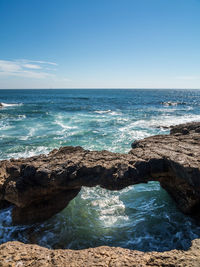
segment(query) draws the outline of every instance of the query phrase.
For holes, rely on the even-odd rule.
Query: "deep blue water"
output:
[[[200,121],[200,90],[105,90],[93,90],[0,90],[0,102],[4,103],[4,107],[0,111],[0,159],[26,157],[48,152],[55,148],[67,145],[79,145],[89,149],[101,150],[105,149],[116,152],[128,152],[134,140],[157,134],[168,134],[169,130],[165,127],[185,122]],[[126,247],[145,251],[152,250],[187,249],[190,245],[191,240],[200,236],[200,227],[190,218],[180,213],[166,192],[155,182],[144,185],[131,186],[119,192],[112,192],[99,188],[83,188],[79,195],[72,201],[67,208],[44,223],[28,226],[11,226],[10,208],[0,212],[0,243],[10,240],[17,240],[25,242],[33,242],[47,247],[66,248],[83,248],[101,245],[108,245]]]

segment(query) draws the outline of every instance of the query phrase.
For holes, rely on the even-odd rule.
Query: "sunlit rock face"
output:
[[[0,245],[0,258],[1,266],[32,266],[36,267],[41,266],[65,266],[63,267],[86,266],[90,267],[99,266],[110,266],[114,267],[123,266],[139,266],[143,267],[148,266],[176,267],[177,266],[182,267],[189,266],[198,267],[200,263],[200,242],[198,238],[192,242],[192,246],[188,251],[174,250],[163,252],[144,252],[116,247],[108,247],[104,246],[100,247],[81,250],[52,250],[35,245],[30,245],[17,242],[10,242]]]
[[[83,186],[93,187],[98,185],[109,190],[119,190],[130,185],[145,183],[149,181],[159,181],[161,185],[172,197],[183,212],[198,216],[199,212],[200,190],[200,153],[199,149],[200,141],[200,123],[191,123],[172,127],[170,135],[159,135],[150,137],[133,143],[131,151],[127,154],[114,153],[106,151],[93,151],[85,150],[80,147],[63,147],[58,150],[54,150],[47,155],[41,155],[29,158],[23,158],[0,161],[0,207],[10,204],[14,205],[12,215],[14,224],[27,224],[48,219],[53,215],[66,207],[70,200],[74,198]]]

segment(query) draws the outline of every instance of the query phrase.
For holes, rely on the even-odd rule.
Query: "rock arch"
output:
[[[150,137],[133,143],[131,151],[127,154],[114,153],[106,151],[93,151],[85,150],[80,147],[63,147],[58,150],[54,150],[47,155],[41,155],[29,158],[25,158],[5,160],[0,162],[0,207],[4,207],[7,205],[14,205],[12,216],[14,224],[27,224],[47,219],[67,206],[70,200],[74,198],[79,192],[82,186],[86,186],[90,187],[98,185],[109,190],[119,190],[127,186],[150,181],[159,181],[162,187],[170,194],[177,204],[180,209],[185,213],[198,216],[199,212],[200,194],[200,123],[190,123],[172,127],[170,135],[159,135]]]

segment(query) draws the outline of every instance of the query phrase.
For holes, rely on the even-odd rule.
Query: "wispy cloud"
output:
[[[53,77],[56,75],[52,72],[56,70],[51,68],[57,66],[57,64],[53,62],[43,61],[36,61],[24,59],[19,59],[21,60],[0,60],[0,75],[3,76],[11,76],[20,77],[33,78],[40,79],[48,77]]]
[[[23,66],[24,68],[33,69],[41,69],[41,66],[33,64],[24,64]]]
[[[23,59],[19,59],[14,61],[25,63],[34,63],[48,65],[52,65],[57,66],[58,64],[54,62],[45,61],[37,60],[31,60]]]

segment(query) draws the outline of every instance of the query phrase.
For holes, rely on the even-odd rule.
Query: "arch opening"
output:
[[[79,193],[69,204],[64,210],[42,223],[38,223],[30,225],[14,226],[8,236],[9,229],[12,224],[11,209],[5,209],[1,214],[0,218],[2,226],[2,232],[1,243],[12,240],[16,240],[26,243],[31,243],[38,244],[42,246],[55,249],[60,248],[81,249],[103,245],[120,247],[143,251],[164,251],[174,249],[178,249],[187,250],[191,245],[191,241],[200,236],[200,228],[193,219],[185,215],[178,210],[174,202],[165,190],[161,188],[159,182],[149,182],[146,184],[141,184],[130,186],[119,191],[112,191],[98,187],[100,186],[89,188],[84,186]]]

